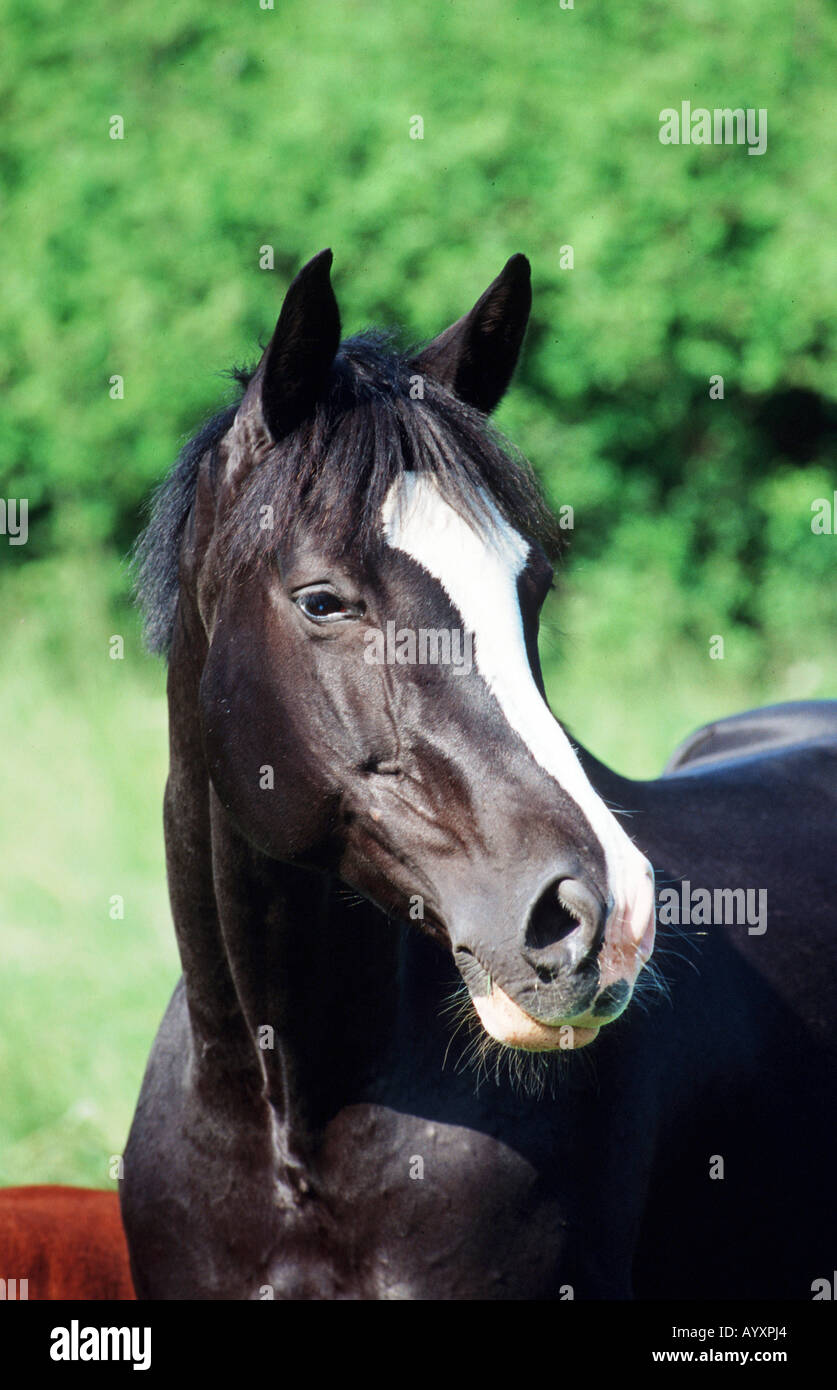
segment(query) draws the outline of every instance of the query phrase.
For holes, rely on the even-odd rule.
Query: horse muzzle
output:
[[[516,947],[503,933],[502,944],[476,940],[473,946],[461,940],[454,948],[455,959],[483,1027],[492,1037],[510,1047],[536,1051],[580,1048],[593,1040],[601,1027],[617,1019],[628,1006],[637,977],[652,954],[655,931],[653,878],[650,873],[639,879],[633,899],[604,903],[595,888],[578,879],[562,878],[550,880],[530,908],[522,941]]]

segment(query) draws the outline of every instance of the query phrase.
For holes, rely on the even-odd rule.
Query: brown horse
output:
[[[7,1299],[54,1300],[131,1300],[135,1299],[117,1193],[62,1186],[35,1186],[0,1189],[0,1296]]]

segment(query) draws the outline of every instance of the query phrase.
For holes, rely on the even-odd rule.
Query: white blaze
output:
[[[565,733],[551,713],[535,683],[527,656],[517,584],[528,558],[529,544],[509,525],[489,498],[484,499],[488,522],[478,530],[444,499],[433,477],[407,472],[392,485],[381,512],[387,544],[409,555],[440,583],[474,638],[474,663],[508,720],[538,763],[578,805],[602,845],[616,909],[609,933],[618,956],[622,944],[635,948],[646,932],[653,899],[650,867],[591,785]],[[614,978],[625,977],[620,961],[614,960]],[[602,971],[602,986],[609,982],[610,971]],[[632,959],[628,973],[633,977],[638,965]]]

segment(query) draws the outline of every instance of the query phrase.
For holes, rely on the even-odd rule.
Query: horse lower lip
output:
[[[508,1046],[533,1051],[576,1050],[594,1039],[599,1030],[598,1026],[586,1027],[572,1027],[571,1033],[565,1032],[565,1025],[549,1025],[536,1020],[518,1005],[493,982],[490,994],[471,998],[484,1029],[493,1037]]]

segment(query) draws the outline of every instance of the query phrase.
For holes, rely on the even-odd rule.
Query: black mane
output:
[[[379,333],[366,333],[343,341],[333,367],[329,388],[308,421],[279,444],[250,475],[222,523],[219,549],[230,572],[240,573],[275,554],[276,537],[297,524],[325,532],[331,546],[363,554],[379,543],[380,508],[392,482],[405,471],[433,472],[448,502],[478,520],[485,515],[483,499],[487,493],[511,524],[555,555],[560,548],[559,535],[528,463],[497,433],[482,414],[471,409],[427,377],[416,377],[413,356],[393,351],[389,338]],[[235,420],[238,401],[213,416],[183,448],[170,473],[153,496],[149,523],[137,542],[132,556],[136,595],[143,612],[146,644],[153,653],[168,653],[177,605],[180,544],[195,494],[200,463],[206,453],[216,448]],[[238,369],[232,373],[243,393],[253,373]]]
[[[200,462],[207,451],[214,448],[232,424],[237,408],[237,403],[215,414],[182,449],[168,475],[156,489],[151,500],[149,521],[133,547],[131,563],[134,574],[134,593],[143,613],[145,640],[150,652],[167,655],[171,643],[179,584],[179,552],[184,529],[194,499]]]

